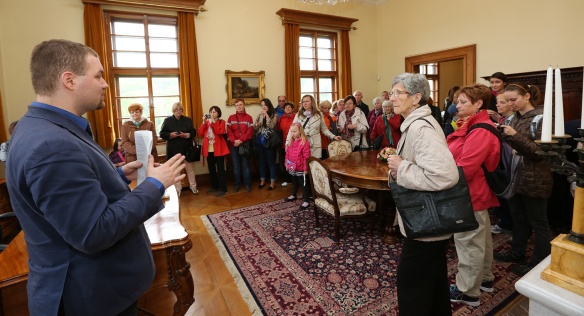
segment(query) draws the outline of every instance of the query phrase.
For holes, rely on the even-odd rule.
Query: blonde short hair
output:
[[[175,102],[172,107],[172,112],[174,112],[178,109],[180,108],[184,110],[184,107],[181,102]]]
[[[128,106],[128,111],[131,112],[138,110],[141,112],[143,112],[143,106],[139,103],[133,103]]]

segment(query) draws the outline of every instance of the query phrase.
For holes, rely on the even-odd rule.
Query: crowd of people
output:
[[[95,142],[89,123],[82,115],[104,107],[104,92],[108,87],[102,77],[103,69],[96,52],[84,45],[63,40],[50,40],[35,46],[31,60],[32,80],[36,98],[18,124],[11,125],[12,140],[0,147],[1,160],[7,163],[8,188],[26,234],[30,266],[28,291],[31,313],[80,314],[90,305],[100,314],[136,314],[138,298],[150,284],[154,275],[152,256],[143,222],[164,207],[160,199],[167,188],[173,185],[180,194],[185,169],[191,192],[198,195],[194,164],[185,160],[197,137],[202,138],[202,154],[208,162],[211,185],[207,193],[220,197],[227,193],[225,157],[230,155],[233,172],[233,191],[252,191],[249,161],[255,154],[259,163],[259,189],[275,190],[279,172],[283,188],[292,183],[291,193],[284,201],[295,201],[301,188],[303,201],[299,210],[309,209],[311,194],[306,161],[310,157],[327,159],[327,143],[343,139],[349,141],[354,150],[367,150],[373,147],[394,147],[398,153],[387,158],[388,180],[410,189],[432,191],[448,189],[459,181],[457,168],[463,168],[478,228],[468,232],[421,238],[408,238],[398,209],[397,224],[403,237],[402,251],[397,270],[397,290],[400,315],[452,315],[451,302],[480,306],[480,291],[494,292],[493,260],[515,263],[513,272],[521,277],[550,254],[551,229],[548,222],[547,205],[554,183],[549,163],[537,154],[541,128],[535,120],[542,112],[540,90],[534,85],[507,82],[505,74],[498,72],[490,77],[490,87],[480,84],[451,88],[445,103],[445,115],[437,118],[431,100],[429,83],[424,75],[405,73],[395,77],[390,91],[384,91],[372,101],[373,109],[363,102],[363,93],[359,90],[342,99],[317,103],[312,95],[304,95],[298,108],[284,96],[279,96],[276,108],[268,98],[261,100],[261,110],[255,120],[246,112],[244,99],[235,99],[235,113],[223,121],[220,107],[212,106],[197,130],[192,119],[186,116],[181,102],[173,103],[171,115],[164,119],[159,136],[166,141],[166,163],[158,165],[153,162],[158,150],[153,146],[147,164],[146,180],[131,192],[127,186],[143,163],[136,161],[135,131],[151,131],[154,145],[158,137],[154,123],[143,116],[143,105],[133,102],[128,108],[130,119],[122,124],[121,137],[116,140],[108,160]],[[494,169],[499,162],[499,137],[484,128],[474,128],[477,124],[497,126],[503,140],[524,158],[516,195],[506,200],[497,197],[487,183],[485,173]],[[449,284],[446,252],[452,238],[456,247],[458,270],[454,284]],[[510,251],[494,254],[491,233],[511,232]],[[93,289],[95,296],[81,291],[79,283],[88,270],[94,277],[84,286]],[[125,295],[110,290],[122,274],[127,283],[119,284]],[[533,253],[528,259],[527,248],[532,231],[535,235]],[[489,210],[497,209],[498,224],[492,225]]]

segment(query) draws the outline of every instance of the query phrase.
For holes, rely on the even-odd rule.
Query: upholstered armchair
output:
[[[330,157],[342,154],[352,153],[352,146],[350,142],[346,140],[337,140],[339,141],[334,141],[330,142],[327,148],[329,156]]]
[[[340,240],[340,222],[341,218],[369,217],[374,215],[376,207],[376,203],[372,200],[366,197],[362,192],[359,194],[343,194],[335,190],[329,168],[319,158],[310,157],[307,162],[314,201],[314,211],[316,224],[317,228],[319,225],[318,208],[326,214],[334,218],[335,236],[337,241]]]

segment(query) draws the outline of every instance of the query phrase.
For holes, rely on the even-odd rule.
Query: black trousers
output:
[[[403,243],[402,252],[398,266],[397,277],[398,303],[400,316],[421,316],[425,315],[432,316],[452,315],[450,300],[446,252],[449,240],[427,242],[404,238]]]
[[[216,190],[223,192],[227,192],[226,181],[225,169],[224,156],[220,156],[216,157],[214,156],[214,152],[209,152],[207,157],[208,167],[209,172],[211,181],[211,187]]]
[[[311,190],[310,184],[309,181],[309,175],[307,174],[303,176],[292,176],[292,182],[293,186],[292,193],[293,196],[297,196],[297,193],[300,186],[302,187],[303,197],[304,202],[310,202]]]

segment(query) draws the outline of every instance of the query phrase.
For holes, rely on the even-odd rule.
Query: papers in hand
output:
[[[146,177],[146,172],[148,164],[148,157],[151,152],[153,144],[152,145],[153,139],[151,131],[136,131],[134,135],[136,148],[137,160],[142,163],[142,167],[138,170],[137,181],[137,185],[140,185],[142,181],[144,181]]]

